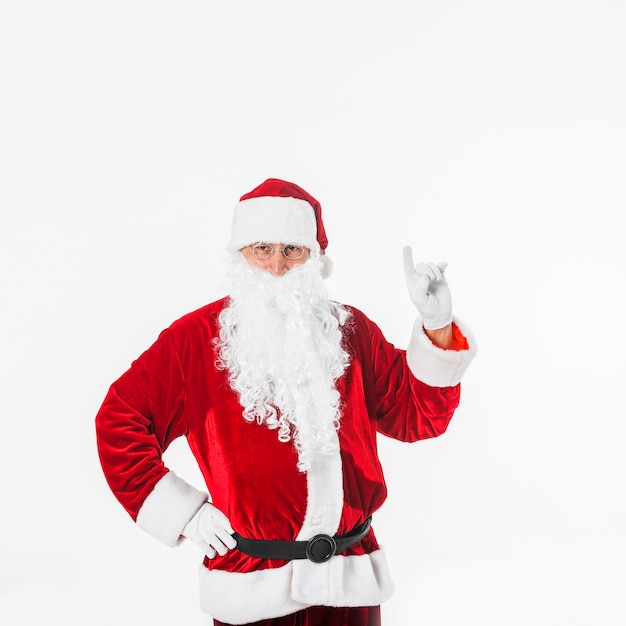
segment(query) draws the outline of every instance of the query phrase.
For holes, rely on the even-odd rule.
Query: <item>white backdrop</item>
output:
[[[196,569],[200,558],[191,544],[170,551],[136,528],[107,489],[97,459],[92,421],[109,385],[175,318],[222,295],[221,262],[233,205],[240,195],[271,176],[295,181],[321,200],[335,269],[328,287],[333,297],[364,309],[401,348],[408,342],[414,311],[403,284],[401,247],[411,243],[417,260],[446,260],[456,313],[474,329],[480,352],[464,380],[462,404],[445,436],[411,446],[387,440],[379,443],[391,495],[373,523],[389,554],[397,591],[383,609],[384,624],[514,626],[625,625],[625,460],[623,293],[626,144],[626,6],[609,0],[448,1],[444,2],[241,2],[109,0],[105,2],[0,0],[0,285],[1,289],[0,622],[8,626],[208,624],[197,605]],[[193,483],[199,478],[182,442],[168,452],[168,464]]]

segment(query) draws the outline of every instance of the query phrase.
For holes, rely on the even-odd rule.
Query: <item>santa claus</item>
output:
[[[459,402],[460,379],[476,352],[475,342],[468,328],[453,315],[444,263],[413,263],[410,247],[405,249],[405,272],[409,293],[419,312],[407,350],[399,350],[386,341],[380,329],[358,309],[329,300],[324,281],[330,270],[320,204],[301,187],[272,178],[241,198],[234,211],[229,251],[229,295],[175,321],[111,387],[96,418],[99,454],[104,473],[113,492],[138,526],[169,546],[177,546],[188,537],[205,554],[200,569],[201,605],[217,624],[348,625],[380,624],[380,605],[393,591],[383,548],[378,543],[370,523],[373,514],[386,500],[386,488],[377,452],[377,433],[410,442],[443,434]],[[164,465],[162,456],[171,441],[185,435],[206,483],[206,491],[193,487]]]

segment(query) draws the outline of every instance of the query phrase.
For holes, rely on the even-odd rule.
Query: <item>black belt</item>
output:
[[[319,534],[307,541],[263,540],[247,539],[235,532],[232,536],[236,539],[238,549],[248,555],[268,559],[286,560],[303,559],[308,559],[316,563],[322,563],[327,561],[336,554],[342,552],[363,539],[368,532],[371,524],[371,517],[347,534],[332,537],[325,534]]]

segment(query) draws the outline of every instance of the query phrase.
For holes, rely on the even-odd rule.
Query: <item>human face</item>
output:
[[[293,244],[273,243],[268,243],[262,242],[241,248],[241,252],[248,263],[254,267],[270,272],[276,276],[281,276],[295,266],[303,263],[309,258],[310,252],[309,248],[304,248],[304,253],[298,259],[290,259],[284,254],[285,247],[289,248]],[[273,248],[273,253],[266,259],[262,259],[255,255],[253,248],[256,247],[264,250],[265,246]]]

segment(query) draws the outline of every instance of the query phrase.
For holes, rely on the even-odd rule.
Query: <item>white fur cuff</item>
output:
[[[425,333],[422,320],[418,317],[414,325],[412,336],[407,349],[407,361],[412,374],[419,380],[433,387],[448,387],[458,384],[477,352],[475,340],[471,331],[465,324],[455,317],[454,321],[467,340],[469,346],[468,350],[445,350],[434,345]]]
[[[177,545],[182,541],[181,534],[187,523],[191,518],[208,499],[208,494],[197,490],[170,470],[155,486],[153,490],[143,502],[136,519],[137,526],[168,546],[173,547]]]

